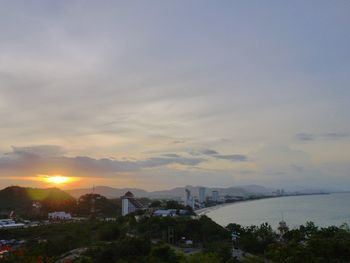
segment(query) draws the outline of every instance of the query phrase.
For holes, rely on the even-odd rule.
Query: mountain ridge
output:
[[[118,198],[123,195],[128,191],[130,191],[137,197],[160,198],[179,198],[183,196],[186,188],[190,190],[194,196],[198,196],[198,189],[203,186],[199,186],[185,185],[187,186],[173,188],[164,190],[151,191],[147,191],[143,189],[137,188],[117,188],[106,186],[97,186],[93,188],[81,188],[66,190],[65,191],[76,198],[82,195],[93,192],[107,197],[108,198]],[[255,185],[241,185],[243,186],[227,187],[205,187],[207,196],[211,195],[211,191],[218,190],[220,195],[234,195],[238,196],[261,195],[270,195],[275,190],[263,186]]]

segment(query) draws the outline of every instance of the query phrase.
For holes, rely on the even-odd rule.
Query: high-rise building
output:
[[[185,198],[184,202],[185,206],[190,206],[193,210],[194,208],[194,199],[192,195],[191,196],[191,191],[189,189],[185,189],[185,196],[184,200]]]
[[[219,192],[215,190],[213,191],[212,192],[212,201],[217,202],[219,201]]]
[[[201,203],[201,204],[205,203],[206,199],[205,189],[206,190],[204,187],[199,187],[199,203]]]

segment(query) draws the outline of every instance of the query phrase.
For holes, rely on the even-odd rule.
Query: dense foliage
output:
[[[120,205],[121,201],[118,199],[112,200],[98,194],[85,194],[79,198],[77,203],[76,206],[75,213],[80,216],[88,216],[92,214],[96,215],[97,216],[101,216],[108,217],[120,215],[121,210],[121,206]]]
[[[288,263],[341,263],[350,262],[350,235],[349,228],[345,225],[338,227],[332,226],[324,228],[320,228],[316,226],[311,221],[305,224],[296,229],[286,230],[283,234],[278,234],[266,223],[259,226],[242,227],[236,224],[230,224],[227,228],[240,236],[236,245],[237,246],[247,252],[259,255],[275,262]]]
[[[132,214],[125,217],[119,217],[116,222],[91,221],[75,223],[59,223],[24,229],[0,230],[0,238],[7,239],[28,240],[25,248],[19,253],[14,253],[0,262],[54,262],[68,254],[73,250],[79,248],[88,248],[79,259],[74,262],[146,262],[164,263],[169,262],[179,263],[196,262],[209,262],[215,258],[215,262],[225,262],[230,258],[231,250],[228,231],[205,216],[198,219],[193,219],[189,217],[164,218],[143,216],[138,222]],[[183,254],[182,248],[187,249],[183,241],[184,237],[193,241],[192,251],[197,254],[188,257]],[[170,243],[166,232],[170,228],[174,229],[174,238]]]
[[[320,228],[309,222],[296,229],[289,229],[285,226],[281,227],[276,231],[267,223],[256,226],[250,226],[244,227],[237,224],[229,224],[225,229],[205,216],[198,217],[188,216],[166,217],[153,217],[141,210],[123,217],[119,216],[120,212],[120,200],[111,200],[96,194],[87,194],[76,200],[58,189],[39,189],[11,187],[0,191],[0,206],[8,205],[4,210],[11,210],[15,206],[18,211],[31,213],[32,201],[40,201],[42,211],[61,210],[69,211],[76,215],[89,216],[90,221],[74,222],[58,222],[29,228],[0,230],[0,239],[11,240],[26,240],[26,245],[0,260],[5,263],[22,262],[32,263],[37,262],[50,263],[74,255],[78,255],[69,262],[81,263],[102,262],[123,263],[127,262],[164,263],[235,263],[239,262],[250,263],[268,262],[277,263],[341,263],[350,262],[350,234],[349,227],[345,224],[340,227],[333,226],[325,228]],[[150,207],[168,209],[189,209],[173,201],[153,201]],[[232,257],[232,245],[239,249],[243,255],[239,260]],[[102,221],[105,217],[114,217],[114,222]],[[233,243],[231,239],[233,232],[239,238]],[[1,202],[2,198],[6,198],[6,202]]]
[[[63,210],[69,212],[73,211],[75,208],[76,200],[71,196],[65,192],[57,188],[40,189],[38,188],[27,188],[15,186],[11,186],[4,189],[0,191],[0,210],[4,216],[8,216],[10,211],[15,211],[17,215],[36,216],[41,213],[45,213],[47,218],[47,212],[52,211],[61,211]],[[32,204],[36,202],[40,203],[40,211],[35,209]]]
[[[18,218],[31,219],[47,219],[48,212],[59,211],[69,212],[73,215],[86,217],[92,215],[103,217],[108,217],[120,215],[121,211],[121,203],[120,199],[107,199],[106,197],[96,194],[86,194],[82,196],[77,200],[65,192],[57,188],[40,189],[38,188],[28,188],[13,186],[12,187],[8,187],[0,191],[0,217],[7,218],[12,210],[14,211]]]

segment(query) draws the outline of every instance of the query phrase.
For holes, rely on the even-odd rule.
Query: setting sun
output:
[[[69,177],[57,175],[58,176],[48,176],[46,179],[47,182],[57,184],[62,184],[66,183],[70,181],[69,179],[70,179]]]
[[[53,186],[66,187],[71,186],[69,187],[76,186],[77,186],[81,179],[80,177],[66,176],[59,174],[39,174],[35,177],[31,177],[30,179],[32,180],[39,181],[45,184],[43,185],[47,187]]]

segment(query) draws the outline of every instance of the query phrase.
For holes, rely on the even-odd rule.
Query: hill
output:
[[[14,211],[18,214],[29,214],[33,212],[33,203],[36,202],[41,205],[41,212],[45,212],[57,210],[69,210],[75,205],[76,201],[72,196],[65,192],[57,188],[49,188],[45,189],[35,188],[31,188],[15,186],[11,186],[4,189],[0,190],[0,210],[4,215],[10,211]]]
[[[194,196],[198,195],[198,190],[200,186],[192,186],[188,185],[184,187],[177,187],[172,189],[149,192],[142,189],[134,188],[116,188],[105,186],[98,186],[94,188],[93,193],[99,194],[108,198],[118,198],[123,195],[128,191],[131,191],[135,196],[140,197],[167,199],[168,198],[179,198],[184,196],[185,188],[190,190]],[[269,195],[275,190],[266,188],[262,186],[254,185],[248,185],[246,186],[233,187],[223,188],[212,188],[206,187],[206,194],[207,196],[211,195],[211,191],[218,190],[220,195],[246,196],[253,195]],[[79,189],[66,190],[68,193],[77,198],[81,196],[92,192],[92,188],[83,188]]]
[[[82,188],[78,189],[66,190],[66,192],[73,196],[73,197],[78,198],[82,196],[82,195],[94,193],[97,194],[113,199],[114,198],[118,198],[122,196],[128,191],[132,192],[135,196],[142,197],[146,197],[149,193],[146,191],[141,189],[133,188],[114,188],[106,186],[97,186],[93,188],[95,189],[89,188]]]

